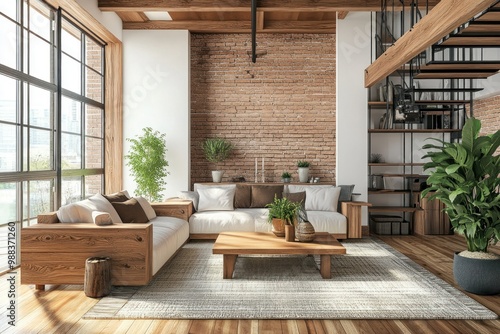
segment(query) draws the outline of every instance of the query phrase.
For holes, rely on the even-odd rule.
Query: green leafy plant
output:
[[[310,165],[310,163],[306,161],[299,160],[297,163],[297,167],[309,167]]]
[[[218,163],[223,161],[227,159],[233,148],[232,144],[224,138],[219,138],[208,138],[203,141],[202,146],[202,150],[206,159],[210,162],[214,163]]]
[[[291,178],[291,174],[288,172],[284,171],[281,176],[281,178],[285,179],[290,178]]]
[[[273,202],[266,205],[269,210],[268,217],[268,222],[272,222],[272,219],[275,218],[284,220],[286,223],[291,225],[295,220],[297,213],[300,208],[300,204],[290,201],[287,197],[279,198],[275,195]]]
[[[131,143],[131,147],[129,153],[124,157],[128,160],[127,165],[131,168],[131,173],[137,185],[135,194],[146,198],[150,201],[161,201],[161,192],[165,189],[166,181],[163,179],[170,173],[165,170],[169,166],[165,156],[166,148],[165,135],[157,131],[153,131],[150,127],[142,128],[143,134],[134,138],[125,139]]]
[[[462,143],[450,143],[435,139],[440,145],[427,144],[422,147],[428,151],[424,158],[430,158],[431,162],[424,164],[424,170],[432,170],[427,182],[430,186],[421,193],[422,199],[428,192],[434,192],[430,199],[439,199],[446,205],[444,210],[449,217],[454,230],[465,237],[469,251],[487,252],[488,246],[497,243],[500,239],[500,196],[499,192],[500,184],[500,155],[494,155],[500,144],[500,130],[493,134],[484,136],[478,136],[482,125],[478,119],[471,118],[466,121],[462,131]]]

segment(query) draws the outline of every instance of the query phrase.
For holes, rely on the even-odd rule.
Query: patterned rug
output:
[[[254,256],[238,257],[233,279],[227,280],[222,279],[222,255],[212,255],[211,250],[213,242],[190,242],[159,272],[147,287],[114,287],[112,294],[102,299],[85,315],[84,319],[138,319],[142,318],[159,319],[497,319],[496,314],[416,264],[406,257],[381,241],[369,239],[343,241],[347,255],[332,256],[332,279],[322,280],[318,269],[319,259],[312,256],[280,256],[272,257]]]

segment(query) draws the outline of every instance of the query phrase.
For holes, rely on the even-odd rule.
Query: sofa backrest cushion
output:
[[[252,187],[250,185],[244,184],[236,184],[236,189],[234,203],[234,208],[250,208],[251,206],[252,201],[251,192]]]
[[[126,201],[131,198],[130,197],[127,191],[121,191],[116,193],[110,194],[103,194],[103,198],[104,196],[110,203],[113,202],[122,202]]]
[[[118,214],[109,201],[101,194],[95,194],[88,199],[62,206],[57,212],[57,216],[60,222],[67,223],[93,223],[92,211],[108,212],[113,223],[118,224],[122,223],[122,221]]]
[[[151,205],[145,198],[141,196],[136,196],[138,197],[134,197],[139,203],[144,211],[148,219],[151,220],[157,217],[156,213]]]
[[[282,195],[284,187],[283,185],[251,185],[251,208],[264,208],[268,204],[272,203],[275,197],[282,198]]]
[[[309,187],[305,189],[306,193],[305,210],[322,211],[331,211],[336,212],[341,188],[339,187],[330,186],[325,188]]]
[[[139,202],[134,198],[121,202],[113,202],[111,203],[117,212],[124,224],[125,223],[147,223],[149,220],[147,216]]]
[[[283,192],[283,197],[284,197],[288,198],[291,202],[300,203],[303,207],[305,204],[306,198],[306,194],[307,193],[304,191],[292,193]]]
[[[199,195],[198,212],[204,211],[223,210],[234,210],[234,199],[235,195],[236,187],[235,185],[225,185],[223,186],[218,186],[198,187],[197,191]]]
[[[178,195],[179,198],[187,200],[191,200],[193,204],[193,207],[194,211],[198,211],[199,195],[197,191],[180,191]]]

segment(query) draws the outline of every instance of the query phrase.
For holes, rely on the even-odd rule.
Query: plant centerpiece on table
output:
[[[291,201],[287,197],[279,198],[275,195],[273,202],[266,205],[269,210],[268,215],[268,222],[273,224],[273,233],[278,236],[285,236],[285,225],[291,226],[290,230],[294,231],[295,227],[294,224],[296,220],[296,216],[300,206],[299,204]]]
[[[202,150],[206,159],[210,162],[216,164],[216,168],[219,163],[227,159],[233,149],[232,143],[223,138],[214,137],[216,138],[209,138],[205,139],[202,143]],[[219,170],[213,170],[212,173],[213,182],[221,183],[224,172]]]
[[[142,128],[143,132],[142,136],[137,136],[137,138],[126,138],[131,144],[129,152],[125,157],[128,161],[126,164],[130,167],[130,172],[137,185],[135,192],[136,195],[143,196],[150,201],[161,201],[161,193],[165,188],[166,181],[164,179],[169,173],[165,168],[169,166],[165,156],[166,148],[165,135],[157,131],[153,131],[150,127]]]
[[[299,160],[297,163],[299,178],[299,182],[308,182],[309,176],[309,169],[310,163],[307,161]]]
[[[291,174],[289,172],[285,171],[281,174],[281,176],[282,182],[285,183],[290,183],[291,179]]]
[[[432,191],[430,199],[438,199],[445,204],[444,210],[449,217],[453,230],[465,236],[467,251],[454,253],[454,274],[456,282],[467,291],[478,294],[495,294],[500,293],[500,256],[488,252],[488,246],[497,243],[500,239],[500,155],[495,153],[500,144],[500,130],[491,135],[479,136],[481,125],[479,120],[471,118],[466,121],[462,131],[462,143],[450,143],[435,139],[440,145],[427,144],[422,147],[429,152],[423,157],[432,160],[424,165],[424,170],[432,170],[427,182],[430,186],[421,193],[422,198]]]

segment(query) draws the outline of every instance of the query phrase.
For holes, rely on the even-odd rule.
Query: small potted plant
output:
[[[299,182],[308,182],[309,176],[309,169],[310,163],[307,161],[299,160],[297,163],[299,178]]]
[[[300,205],[296,203],[291,201],[287,197],[279,198],[275,195],[274,201],[265,206],[269,209],[268,216],[268,222],[273,224],[273,233],[278,236],[285,236],[288,241],[293,241],[295,238],[294,231],[295,233],[295,228],[294,224],[296,220],[296,216],[299,209]]]
[[[203,141],[202,146],[202,150],[204,154],[206,159],[210,162],[216,164],[216,169],[218,163],[222,162],[227,159],[233,148],[232,144],[224,138],[217,138],[208,138]],[[219,170],[213,170],[212,173],[213,182],[221,183],[224,172]]]
[[[291,174],[289,172],[285,171],[284,171],[281,176],[282,182],[285,183],[290,183],[291,179]]]
[[[429,152],[423,157],[432,160],[424,165],[424,170],[432,170],[426,182],[430,186],[421,193],[422,198],[431,191],[431,199],[438,199],[445,204],[444,212],[449,216],[452,227],[455,231],[465,236],[468,251],[456,252],[454,256],[453,269],[455,279],[458,284],[467,291],[478,294],[500,294],[500,256],[493,253],[488,253],[488,246],[497,243],[500,239],[500,155],[495,153],[500,145],[500,129],[493,134],[484,136],[479,136],[481,125],[479,120],[471,118],[466,121],[462,131],[462,143],[451,143],[436,139],[438,145],[429,144],[422,146]]]

